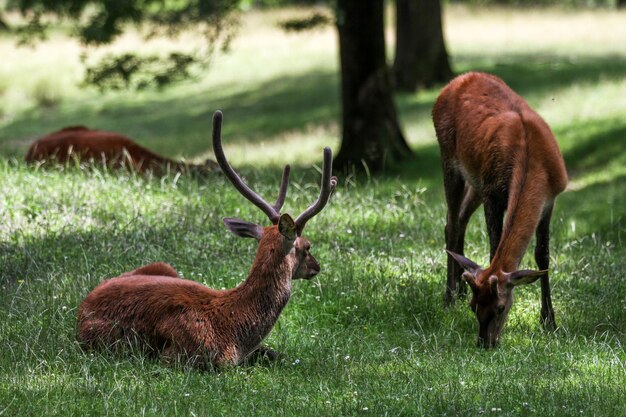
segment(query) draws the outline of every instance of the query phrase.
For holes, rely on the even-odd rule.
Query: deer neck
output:
[[[295,258],[291,256],[278,256],[259,250],[247,279],[231,292],[231,299],[236,307],[238,320],[234,335],[236,343],[240,350],[240,357],[244,357],[256,349],[264,338],[268,335],[288,301],[291,293],[291,281],[295,266]],[[280,253],[275,250],[274,254]]]
[[[539,171],[533,172],[528,166],[524,173],[514,173],[509,195],[503,232],[500,241],[490,268],[493,272],[501,271],[510,272],[517,270],[529,243],[536,229],[546,205],[551,204],[547,192],[545,176]]]
[[[236,291],[242,299],[248,301],[252,307],[260,303],[262,307],[272,308],[276,307],[282,309],[289,299],[291,288],[291,280],[295,266],[292,257],[286,256],[266,257],[261,254],[257,255],[246,280],[237,287]]]

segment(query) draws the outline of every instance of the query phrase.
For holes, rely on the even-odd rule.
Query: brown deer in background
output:
[[[151,264],[102,282],[82,302],[78,311],[78,340],[87,348],[109,347],[119,344],[137,343],[162,358],[186,361],[201,368],[240,363],[254,352],[275,356],[275,352],[259,346],[269,333],[290,298],[292,279],[309,279],[319,274],[320,266],[310,252],[310,242],[301,235],[307,222],[325,207],[338,180],[332,175],[332,153],[329,147],[324,149],[324,159],[320,194],[316,201],[294,220],[289,214],[279,214],[288,188],[289,164],[285,167],[276,204],[271,205],[249,188],[228,163],[221,145],[222,112],[217,111],[213,119],[213,147],[220,167],[238,191],[267,215],[273,226],[265,227],[234,218],[224,218],[224,224],[237,236],[255,238],[258,242],[256,257],[246,280],[235,288],[227,290],[215,290],[190,280],[182,279],[170,265],[162,263]]]
[[[449,253],[446,298],[448,304],[453,303],[455,295],[465,289],[461,279],[467,283],[473,292],[471,307],[479,321],[479,343],[487,347],[496,346],[513,301],[513,290],[517,285],[532,283],[541,277],[541,321],[548,330],[556,328],[551,298],[548,272],[549,260],[549,226],[555,197],[564,190],[568,181],[563,159],[554,136],[545,121],[499,78],[488,74],[471,72],[457,77],[443,89],[433,108],[433,118],[440,149],[443,168],[445,192],[448,210],[445,230],[446,248]],[[483,203],[490,244],[490,265],[485,269],[463,256],[464,237],[469,218],[482,202]],[[535,259],[541,271],[517,270],[533,233],[536,233]]]
[[[218,166],[214,161],[206,160],[204,164],[190,164],[165,158],[139,145],[129,138],[119,133],[90,129],[83,126],[72,126],[49,134],[37,140],[30,146],[25,159],[27,163],[44,162],[55,162],[64,164],[74,160],[81,162],[99,162],[111,168],[119,168],[124,167],[142,173],[151,172],[158,176],[170,171],[179,172],[191,172],[199,174],[207,174],[217,170]]]

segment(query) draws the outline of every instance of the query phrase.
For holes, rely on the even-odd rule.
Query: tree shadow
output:
[[[318,128],[335,128],[339,122],[340,109],[338,73],[317,69],[306,73],[280,77],[258,84],[255,88],[242,92],[230,93],[237,86],[227,85],[172,97],[154,98],[132,102],[121,98],[102,100],[98,97],[44,113],[37,109],[24,112],[0,130],[0,155],[22,158],[30,141],[38,136],[68,125],[83,124],[96,128],[122,132],[155,151],[168,156],[201,157],[210,150],[211,115],[217,109],[223,110],[225,115],[223,133],[230,143],[258,143],[275,139],[281,135]],[[572,58],[560,55],[528,55],[499,56],[497,61],[474,55],[460,55],[455,58],[459,68],[485,71],[497,74],[523,96],[542,94],[578,83],[593,83],[608,79],[621,79],[626,73],[626,59],[620,56]],[[394,168],[388,175],[402,175],[410,179],[419,177],[440,178],[437,145],[428,144],[416,146],[416,161]],[[406,121],[429,119],[433,102],[440,87],[413,95],[397,95],[399,117]]]
[[[594,84],[604,80],[621,80],[626,74],[626,57],[619,55],[613,55],[593,57],[567,56],[556,54],[522,54],[498,55],[497,60],[493,60],[482,56],[461,54],[455,56],[455,60],[460,62],[459,66],[463,72],[471,70],[488,72],[499,76],[513,89],[523,96],[538,94],[544,94],[549,91],[579,83]]]
[[[571,177],[575,176],[583,172],[597,169],[606,166],[612,161],[624,160],[626,163],[626,120],[622,119],[605,119],[596,121],[587,121],[570,125],[562,129],[557,134],[569,135],[570,133],[578,138],[582,138],[582,140],[565,149],[563,153]]]
[[[281,134],[337,123],[339,111],[338,75],[333,72],[317,70],[302,74],[282,77],[259,84],[255,89],[230,95],[214,94],[207,90],[172,98],[144,100],[139,105],[135,102],[115,100],[103,103],[96,98],[79,103],[66,110],[53,110],[43,114],[38,108],[26,111],[0,130],[0,155],[21,158],[32,140],[64,126],[82,124],[95,128],[123,133],[153,150],[166,155],[181,155],[194,157],[205,154],[210,148],[211,122],[213,112],[220,108],[225,114],[223,133],[230,143],[257,143],[271,139]],[[229,90],[231,86],[220,86],[220,90]]]

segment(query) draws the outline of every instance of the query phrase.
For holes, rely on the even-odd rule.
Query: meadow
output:
[[[270,199],[276,194],[282,165],[292,163],[292,183],[284,210],[297,215],[317,196],[323,145],[339,149],[339,88],[336,31],[331,27],[306,33],[285,35],[276,25],[279,20],[303,12],[295,9],[246,13],[229,52],[217,54],[205,74],[164,91],[102,92],[81,88],[80,46],[58,30],[36,48],[16,48],[14,39],[0,35],[0,315],[0,415],[362,415],[617,416],[626,414],[626,226],[626,13],[604,10],[469,9],[456,6],[446,9],[446,36],[455,71],[480,70],[498,74],[550,123],[563,153],[570,177],[569,189],[559,197],[552,222],[551,276],[558,331],[545,333],[539,324],[540,285],[520,287],[499,347],[488,351],[476,347],[477,323],[465,300],[446,310],[443,304],[446,259],[443,235],[446,214],[437,146],[429,112],[440,88],[395,96],[402,124],[416,161],[376,178],[360,173],[340,177],[338,189],[326,209],[307,225],[306,234],[323,269],[315,280],[294,282],[292,298],[266,342],[282,354],[278,361],[205,372],[164,365],[141,356],[123,357],[82,352],[76,341],[76,311],[81,299],[102,280],[156,260],[171,263],[183,276],[216,288],[231,288],[245,278],[257,247],[253,241],[235,238],[222,225],[221,218],[229,215],[263,223],[266,218],[218,174],[203,180],[186,175],[157,178],[71,166],[45,170],[27,166],[21,161],[30,142],[44,133],[75,123],[122,132],[163,155],[197,161],[210,156],[211,115],[217,108],[225,111],[223,138],[226,154],[255,190]],[[486,265],[489,244],[482,213],[471,220],[465,254]],[[144,43],[132,32],[111,48],[138,48]],[[532,242],[521,266],[534,269]],[[156,40],[145,48],[169,48],[177,45]]]

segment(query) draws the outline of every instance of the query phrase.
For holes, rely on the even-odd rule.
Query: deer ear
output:
[[[285,213],[281,215],[278,224],[278,228],[280,233],[287,239],[292,241],[296,239],[296,225],[294,221],[290,215]]]
[[[257,239],[255,240],[260,240],[263,234],[263,228],[255,223],[248,222],[235,218],[224,218],[223,221],[225,225],[231,232],[240,237],[249,237]]]
[[[514,287],[519,285],[533,283],[542,276],[548,273],[548,270],[543,270],[539,271],[533,270],[519,270],[513,272],[504,274],[507,280],[508,284]]]
[[[481,267],[474,262],[463,256],[450,251],[446,250],[448,253],[461,267],[475,276],[481,271]]]

